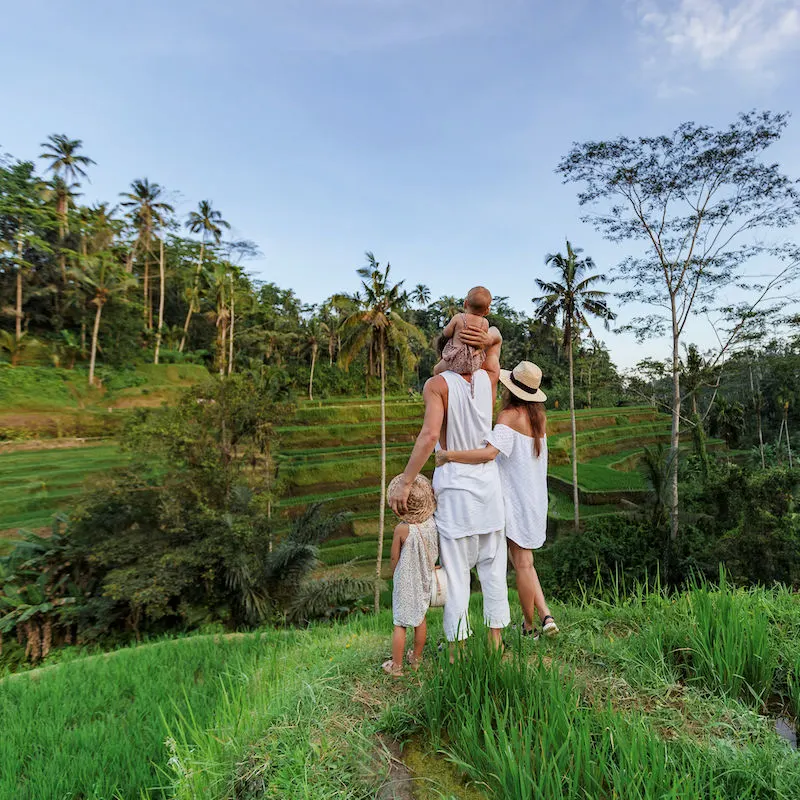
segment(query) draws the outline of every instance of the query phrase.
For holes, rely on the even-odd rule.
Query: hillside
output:
[[[800,796],[800,759],[788,741],[798,707],[800,619],[793,596],[784,591],[715,591],[702,587],[672,598],[639,590],[627,601],[611,594],[554,609],[563,630],[559,639],[532,642],[507,631],[508,652],[502,661],[488,655],[478,636],[453,668],[435,650],[441,635],[441,610],[431,611],[427,662],[421,671],[392,682],[378,669],[389,650],[390,614],[353,616],[346,623],[232,635],[215,634],[155,642],[100,655],[62,654],[63,662],[0,679],[0,797],[19,800],[131,797],[259,800],[263,798],[395,798],[423,800],[442,798],[526,800],[531,797],[707,798],[790,798]],[[724,623],[725,637],[717,636],[717,619]]]
[[[47,526],[54,512],[67,510],[83,488],[126,459],[114,443],[113,436],[132,408],[168,403],[180,389],[208,375],[203,368],[187,365],[150,366],[112,376],[101,390],[86,391],[76,371],[35,368],[0,369],[0,435],[11,441],[0,441],[0,487],[6,490],[0,500],[0,530],[8,539],[19,527],[40,528]],[[329,500],[332,508],[350,511],[353,525],[343,538],[330,543],[325,557],[328,565],[370,556],[376,537],[380,445],[379,402],[373,398],[339,398],[327,401],[301,402],[292,424],[279,428],[278,479],[284,495],[277,505],[277,512],[293,517],[312,501]],[[637,500],[646,488],[635,464],[645,445],[669,441],[669,418],[648,407],[585,409],[577,411],[581,516],[614,513],[623,500]],[[572,518],[569,413],[550,410],[548,418],[552,526]],[[419,427],[424,407],[419,398],[389,397],[387,404],[388,474],[402,471]]]

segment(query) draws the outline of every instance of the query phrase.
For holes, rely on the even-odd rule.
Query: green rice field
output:
[[[105,443],[99,445],[68,448],[33,450],[0,454],[0,530],[14,530],[20,528],[38,528],[48,525],[54,513],[68,510],[83,488],[126,460],[116,444]]]
[[[323,402],[300,402],[294,422],[279,429],[280,441],[278,472],[285,495],[276,505],[277,510],[291,517],[313,501],[329,500],[331,509],[352,512],[355,530],[365,531],[377,524],[378,477],[380,469],[380,406],[376,399],[346,398]],[[49,524],[55,512],[68,510],[82,490],[125,459],[111,440],[96,445],[61,449],[40,449],[0,454],[0,529],[7,537],[20,528],[40,528]],[[585,409],[577,412],[581,516],[613,513],[622,498],[631,498],[646,489],[644,479],[634,465],[645,446],[669,440],[669,422],[648,406],[609,409]],[[554,519],[572,519],[569,418],[568,412],[550,411],[548,418],[551,488],[550,516]],[[388,470],[389,476],[403,469],[418,429],[424,407],[418,398],[398,397],[387,400]],[[433,468],[432,459],[425,470],[429,475]],[[169,376],[174,381],[183,377],[183,373]],[[169,380],[165,373],[159,380]]]

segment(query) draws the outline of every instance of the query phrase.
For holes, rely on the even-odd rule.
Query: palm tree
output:
[[[91,339],[89,374],[89,385],[94,385],[94,376],[98,346],[100,322],[104,307],[109,301],[116,296],[124,297],[131,286],[135,284],[135,279],[127,273],[116,261],[112,253],[104,251],[84,259],[83,269],[73,271],[76,279],[91,291],[92,296],[90,303],[96,307]]]
[[[220,376],[225,375],[228,364],[228,332],[231,320],[231,302],[233,285],[230,269],[231,265],[223,261],[215,261],[212,267],[207,273],[208,291],[214,302],[214,310],[208,313],[213,320],[217,329],[217,338],[216,349],[219,372]]]
[[[375,613],[379,612],[379,595],[383,546],[386,491],[386,427],[385,396],[387,352],[400,360],[412,360],[409,343],[412,338],[424,343],[426,339],[420,330],[400,316],[397,309],[405,304],[407,298],[402,290],[403,280],[394,285],[390,284],[390,264],[383,271],[371,252],[366,252],[367,264],[356,272],[362,280],[363,297],[355,309],[342,322],[341,329],[344,340],[338,362],[347,370],[355,357],[366,350],[368,354],[368,362],[372,370],[377,360],[380,375],[381,441],[381,483],[376,568],[374,586],[374,601]]]
[[[430,303],[431,293],[429,287],[423,284],[417,284],[409,294],[410,298],[420,306],[424,308]]]
[[[37,348],[38,342],[25,331],[18,337],[8,331],[0,330],[0,352],[5,352],[8,354],[10,366],[14,367],[18,365],[25,352],[29,350]]]
[[[97,163],[87,156],[77,153],[84,146],[81,139],[70,139],[64,134],[51,134],[47,141],[40,144],[44,151],[39,157],[50,162],[47,171],[52,171],[59,184],[60,191],[56,191],[57,201],[57,210],[62,238],[68,230],[67,211],[71,190],[79,185],[79,180],[87,178],[86,168]]]
[[[333,365],[334,358],[337,352],[339,340],[338,323],[338,319],[334,312],[334,308],[331,302],[326,302],[321,308],[318,320],[320,328],[320,332],[326,343],[329,357],[329,366]]]
[[[311,363],[308,393],[309,400],[313,400],[313,386],[314,374],[320,343],[325,335],[323,331],[323,324],[316,319],[312,319],[303,327],[302,334],[301,352],[310,354],[311,358]]]
[[[574,523],[575,531],[579,529],[579,508],[576,422],[575,418],[573,345],[583,327],[591,336],[591,329],[586,316],[592,315],[602,319],[606,328],[615,317],[604,300],[607,293],[590,287],[603,280],[606,276],[587,274],[596,268],[591,257],[578,259],[581,249],[573,249],[569,241],[566,241],[567,257],[559,253],[546,255],[546,264],[555,268],[560,282],[548,282],[536,279],[537,286],[544,294],[533,299],[539,317],[553,325],[559,317],[563,330],[563,346],[568,353],[572,442],[572,456]]]
[[[127,271],[131,273],[137,252],[142,252],[144,257],[143,295],[145,324],[148,330],[152,330],[153,322],[150,281],[149,276],[150,259],[152,255],[151,247],[156,230],[164,226],[166,222],[166,215],[174,212],[174,207],[161,199],[164,190],[158,183],[150,183],[147,178],[133,180],[129,192],[121,193],[122,200],[121,205],[128,209],[137,235],[136,241],[130,254]]]
[[[84,146],[81,139],[70,139],[64,134],[52,134],[40,146],[44,149],[39,158],[49,162],[47,170],[54,174],[50,187],[56,202],[56,214],[58,221],[58,242],[61,249],[59,260],[62,276],[62,281],[66,283],[66,255],[63,250],[65,237],[69,230],[69,208],[80,184],[80,179],[87,179],[87,168],[95,163],[92,159],[77,152]]]
[[[165,294],[166,280],[166,265],[164,241],[164,237],[162,235],[159,239],[159,276],[160,280],[159,287],[159,309],[158,322],[154,355],[154,364],[158,364],[159,360],[164,322]]]
[[[185,226],[193,233],[200,233],[202,237],[199,254],[189,306],[184,326],[184,332],[178,350],[183,353],[193,312],[200,309],[195,308],[198,298],[199,283],[203,265],[206,243],[212,238],[217,245],[221,240],[223,228],[230,229],[230,225],[222,216],[220,212],[212,208],[211,201],[206,200],[198,202],[198,210],[189,213]]]

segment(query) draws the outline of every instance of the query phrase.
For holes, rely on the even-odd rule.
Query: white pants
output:
[[[491,628],[505,628],[510,622],[510,611],[506,579],[507,567],[507,548],[504,530],[473,535],[451,540],[440,535],[440,560],[447,577],[448,587],[443,622],[445,635],[448,641],[466,639],[471,633],[468,616],[470,592],[470,570],[476,566],[483,594],[484,621]]]

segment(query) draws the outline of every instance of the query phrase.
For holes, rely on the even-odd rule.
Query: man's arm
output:
[[[492,383],[493,389],[496,390],[500,372],[500,354],[502,343],[502,336],[496,327],[491,327],[487,332],[466,326],[460,333],[461,340],[469,345],[485,351],[487,356],[483,367],[489,375]]]
[[[431,455],[440,436],[445,414],[445,393],[448,387],[445,379],[440,376],[435,376],[426,382],[423,392],[425,404],[425,413],[422,426],[398,487],[388,498],[389,505],[396,514],[401,515],[407,512],[407,500],[411,486]]]

